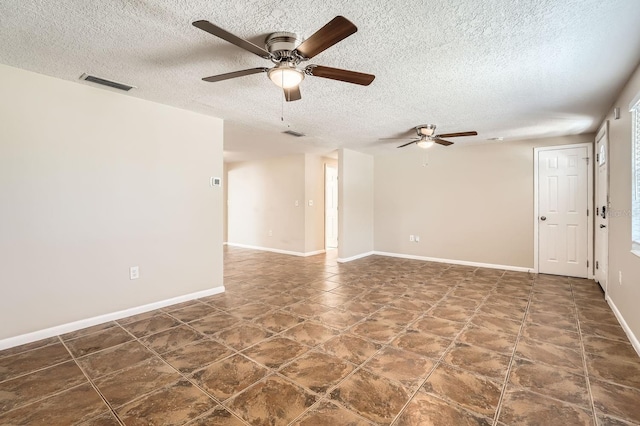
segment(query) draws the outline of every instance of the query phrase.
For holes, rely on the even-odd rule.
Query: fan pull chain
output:
[[[285,98],[281,97],[281,122],[284,122],[284,99]],[[284,73],[281,73],[281,83],[283,87],[284,85]]]

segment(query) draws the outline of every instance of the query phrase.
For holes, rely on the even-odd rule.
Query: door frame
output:
[[[587,148],[587,156],[588,160],[587,167],[587,195],[588,215],[587,226],[588,230],[587,241],[588,245],[587,250],[588,264],[587,279],[594,279],[594,214],[593,210],[594,196],[594,180],[593,172],[594,168],[593,155],[593,142],[573,144],[538,147],[534,148],[534,207],[533,211],[534,233],[534,261],[533,272],[537,274],[539,271],[539,222],[538,217],[539,199],[539,193],[538,189],[539,185],[539,162],[538,160],[539,152],[583,147]]]
[[[594,142],[594,150],[596,150],[595,155],[600,154],[597,151],[597,142],[602,138],[606,138],[606,179],[607,181],[605,190],[606,194],[606,198],[607,210],[610,211],[610,159],[609,120],[606,120],[598,130]],[[607,226],[606,257],[607,271],[603,290],[606,295],[608,291],[609,273],[609,245],[608,241],[609,233],[609,215],[607,215]],[[599,169],[598,161],[594,161],[594,205],[598,206],[598,191],[599,187],[598,183]],[[594,265],[593,274],[595,280],[595,263],[596,259],[595,250],[595,244],[597,232],[595,220],[595,215],[594,218]],[[602,283],[598,282],[598,283],[602,289]]]

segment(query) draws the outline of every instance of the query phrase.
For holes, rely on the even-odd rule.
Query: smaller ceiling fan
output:
[[[438,144],[446,146],[452,145],[454,143],[441,138],[446,138],[466,136],[474,136],[478,134],[476,131],[460,132],[455,133],[439,134],[438,135],[434,134],[436,126],[432,124],[428,124],[426,125],[420,125],[415,127],[418,138],[410,141],[402,145],[398,146],[398,148],[402,148],[414,143],[418,146],[425,149],[430,147],[437,143]],[[381,140],[396,140],[399,138],[387,138]]]
[[[375,79],[375,75],[311,64],[303,68],[298,68],[299,63],[310,59],[356,32],[358,28],[347,19],[341,16],[337,16],[301,43],[296,34],[288,32],[276,32],[267,36],[264,49],[223,29],[206,20],[200,20],[193,22],[194,26],[256,55],[273,62],[275,66],[270,68],[262,67],[248,69],[202,78],[208,82],[215,82],[265,72],[273,82],[284,90],[284,95],[287,102],[301,99],[299,85],[306,75],[330,79],[367,86]]]

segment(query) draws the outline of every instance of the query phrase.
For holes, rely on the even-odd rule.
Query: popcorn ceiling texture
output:
[[[337,0],[307,1],[117,0],[105,1],[87,0],[3,0],[0,5],[0,63],[74,81],[84,72],[137,86],[129,95],[227,119],[226,149],[231,160],[242,158],[242,151],[268,150],[270,146],[291,151],[324,152],[340,147],[362,150],[391,151],[397,144],[376,141],[382,137],[395,137],[419,124],[436,123],[440,132],[478,130],[479,137],[458,139],[460,145],[480,142],[491,137],[504,136],[507,140],[581,133],[595,130],[613,99],[640,59],[640,1],[634,0],[520,0],[356,1]],[[282,104],[282,92],[262,74],[216,83],[201,82],[202,77],[248,68],[266,66],[270,63],[191,26],[193,20],[206,19],[261,46],[269,32],[291,31],[307,37],[337,15],[344,15],[358,27],[357,33],[312,59],[311,63],[376,74],[376,79],[369,88],[307,76],[301,85],[302,101]],[[293,141],[280,133],[288,126],[310,136]]]

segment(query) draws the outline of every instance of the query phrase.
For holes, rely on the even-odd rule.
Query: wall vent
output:
[[[128,91],[136,87],[112,81],[104,79],[94,76],[86,74],[82,74],[80,78],[81,80],[85,80],[94,83],[125,91]]]
[[[306,135],[303,133],[291,130],[287,130],[282,133],[287,134],[296,137],[302,137]]]

